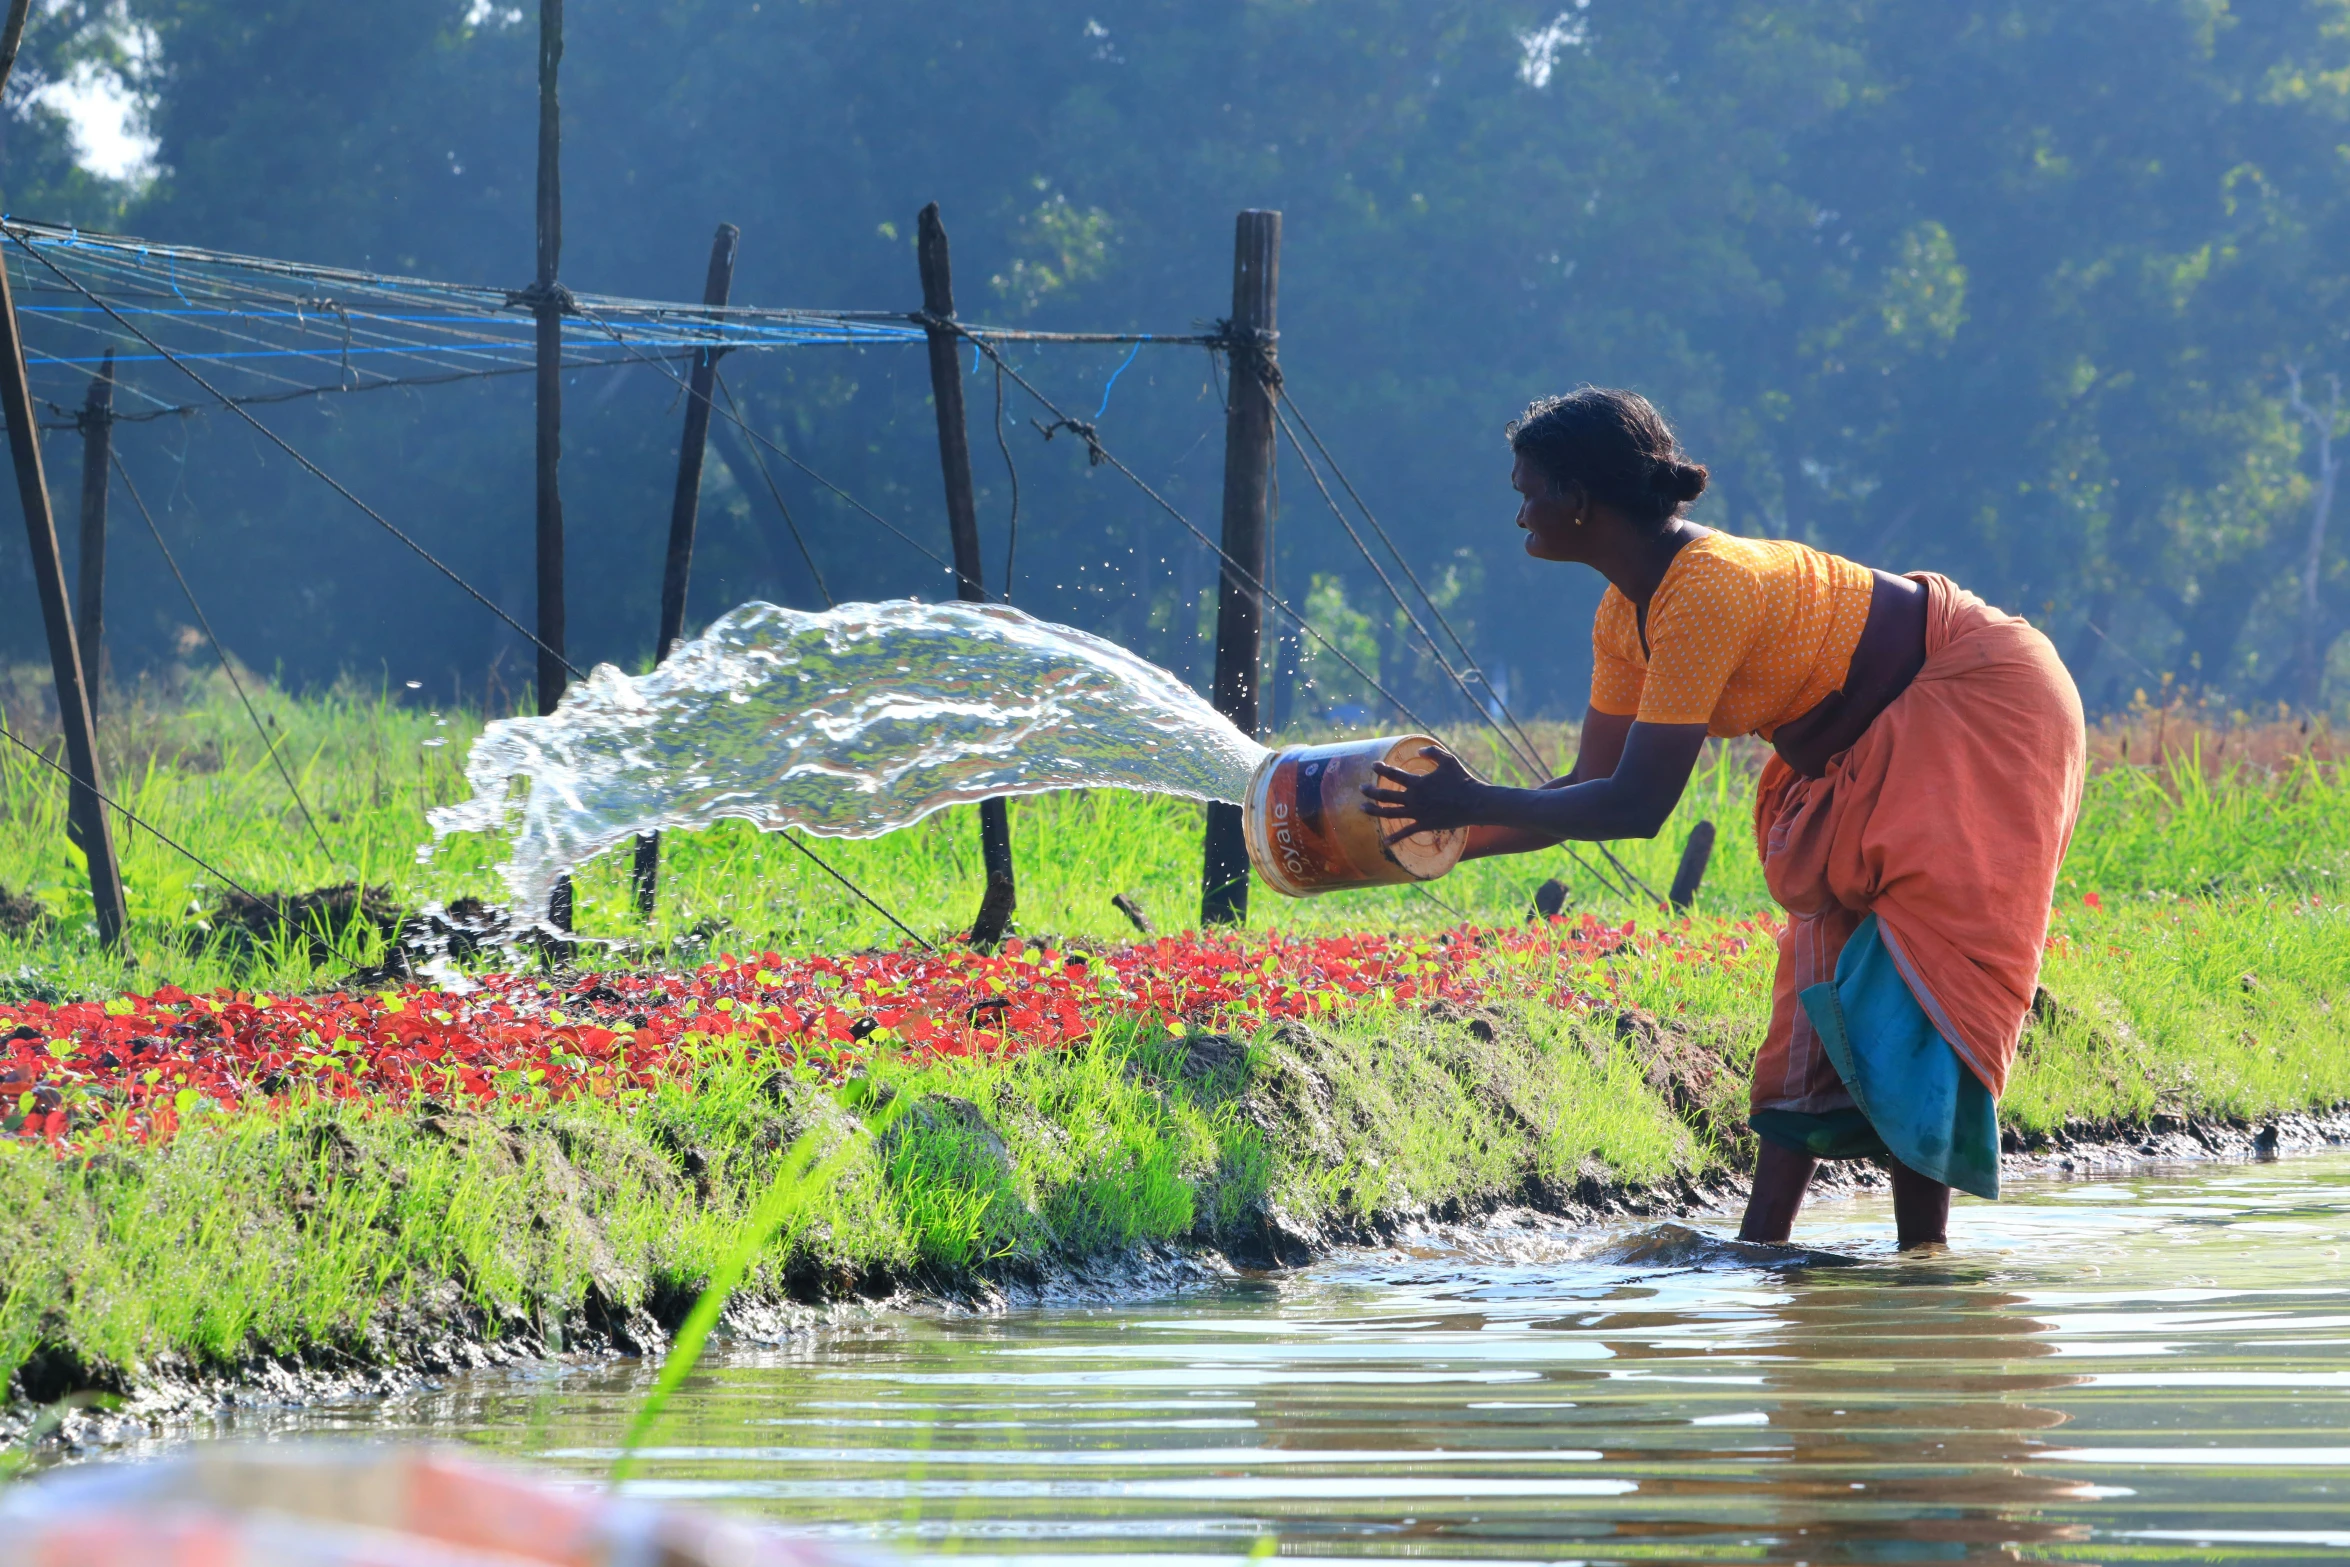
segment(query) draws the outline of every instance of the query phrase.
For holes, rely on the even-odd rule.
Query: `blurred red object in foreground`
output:
[[[558,1483],[439,1450],[354,1446],[212,1447],[155,1462],[94,1466],[59,1473],[0,1495],[0,1535],[8,1562],[24,1567],[834,1567],[846,1567],[857,1559],[829,1548],[712,1516],[625,1500],[579,1483]]]

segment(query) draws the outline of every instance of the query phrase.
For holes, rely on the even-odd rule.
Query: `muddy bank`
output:
[[[2056,1132],[2029,1136],[2008,1135],[2002,1161],[2003,1174],[2086,1177],[2157,1164],[2218,1160],[2247,1162],[2322,1152],[2350,1145],[2350,1105],[2321,1112],[2290,1112],[2254,1121],[2241,1118],[2209,1118],[2164,1114],[2136,1124],[2086,1120],[2071,1122]]]
[[[585,1316],[547,1332],[530,1322],[490,1323],[477,1308],[453,1298],[385,1331],[374,1360],[329,1350],[255,1357],[235,1367],[200,1367],[181,1357],[160,1357],[118,1395],[87,1388],[42,1404],[19,1396],[0,1415],[0,1442],[31,1445],[48,1457],[87,1455],[190,1432],[233,1412],[407,1396],[469,1371],[535,1362],[662,1353],[683,1309],[667,1311],[617,1335]],[[1682,1220],[1734,1213],[1746,1195],[1745,1177],[1721,1170],[1668,1190],[1599,1185],[1571,1195],[1540,1186],[1474,1211],[1457,1204],[1422,1213],[1385,1215],[1366,1225],[1309,1229],[1272,1219],[1246,1261],[1216,1247],[1153,1243],[1113,1255],[1071,1258],[943,1291],[910,1284],[843,1300],[804,1299],[767,1292],[737,1300],[725,1316],[724,1336],[753,1343],[783,1343],[901,1311],[988,1312],[1055,1304],[1117,1304],[1211,1284],[1241,1273],[1306,1265],[1344,1247],[1458,1243],[1503,1222],[1549,1227],[1591,1225],[1629,1217]],[[2350,1107],[2321,1115],[2287,1115],[2257,1125],[2167,1118],[2143,1127],[2083,1125],[2005,1155],[2003,1173],[2015,1176],[2110,1177],[2153,1166],[2206,1161],[2263,1161],[2350,1147]],[[1825,1167],[1814,1191],[1819,1201],[1883,1189],[1888,1181],[1874,1166]]]
[[[927,1067],[834,1084],[718,1065],[699,1083],[621,1114],[422,1112],[368,1117],[330,1108],[42,1171],[20,1157],[0,1198],[0,1259],[17,1299],[34,1293],[42,1310],[0,1324],[21,1337],[0,1437],[74,1449],[132,1442],[233,1409],[396,1395],[469,1370],[547,1358],[659,1355],[787,1149],[805,1138],[848,1151],[837,1202],[779,1246],[727,1313],[728,1333],[781,1342],[884,1312],[1132,1300],[1247,1271],[1301,1267],[1343,1246],[1396,1244],[1516,1213],[1551,1226],[1735,1212],[1748,1156],[1735,1030],[1623,1012],[1567,1016],[1495,1006],[1273,1029],[1259,1039],[1126,1037],[990,1068]],[[2350,1143],[2350,1110],[2249,1121],[2172,1115],[2009,1136],[2011,1174],[2105,1174],[2152,1162],[2280,1157]],[[1881,1185],[1877,1171],[1843,1165],[1822,1181],[1823,1195]],[[353,1280],[344,1299],[321,1296],[316,1277],[338,1268]],[[162,1295],[212,1294],[195,1311]]]

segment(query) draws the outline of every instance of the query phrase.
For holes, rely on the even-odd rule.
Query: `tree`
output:
[[[1935,567],[2051,628],[2096,696],[2147,664],[2250,696],[2302,659],[2312,541],[2284,367],[2338,362],[2350,252],[2350,0],[2078,0],[1822,1],[1444,0],[1139,0],[1110,14],[1067,0],[682,0],[660,7],[573,7],[566,64],[567,278],[599,292],[689,296],[714,222],[742,225],[741,301],[910,308],[913,212],[943,200],[972,316],[1056,326],[1180,329],[1223,312],[1233,210],[1284,208],[1283,359],[1289,385],[1424,575],[1473,552],[1459,613],[1529,710],[1579,711],[1596,583],[1533,567],[1517,549],[1500,427],[1530,396],[1593,380],[1654,395],[1716,477],[1700,520],[1808,540],[1895,569]],[[126,0],[157,45],[141,75],[164,171],[120,221],[157,237],[516,285],[529,276],[530,10],[459,0],[368,7],[309,0]],[[351,666],[480,670],[512,637],[346,525],[306,481],[206,424],[127,436],[126,457],[171,504],[201,594],[242,623],[240,653],[314,679]],[[493,592],[522,592],[528,556],[527,403],[489,382],[406,401],[328,403],[271,417]],[[1042,444],[1009,389],[1000,448],[1020,470],[1020,602],[1194,667],[1188,593],[1213,577],[1191,536],[1067,442]],[[644,656],[676,430],[673,384],[641,369],[606,375],[567,400],[577,638],[589,657]],[[727,378],[747,420],[907,531],[943,544],[922,380],[884,349],[734,357]],[[1148,350],[1109,387],[1123,349],[1051,349],[1016,361],[1194,519],[1214,528],[1216,374],[1195,351]],[[795,470],[776,477],[840,597],[938,591],[935,568]],[[757,502],[707,537],[692,614],[809,591],[755,475],[733,474]],[[1280,519],[1277,580],[1367,577],[1317,499]],[[81,198],[19,138],[0,151],[15,211],[48,213]],[[982,529],[1000,559],[1013,488],[992,429],[979,428]],[[168,623],[137,624],[137,567],[122,580],[124,658],[168,656]],[[2315,535],[2325,626],[2350,611],[2337,543]]]

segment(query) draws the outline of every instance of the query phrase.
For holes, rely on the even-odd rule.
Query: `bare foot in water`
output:
[[[1761,1145],[1755,1177],[1740,1231],[1740,1240],[1786,1245],[1819,1161],[1809,1155],[1766,1141]],[[1890,1164],[1899,1250],[1947,1244],[1947,1227],[1952,1189],[1893,1160]]]
[[[1819,1160],[1771,1141],[1761,1143],[1756,1172],[1739,1237],[1743,1241],[1785,1244],[1788,1240]]]

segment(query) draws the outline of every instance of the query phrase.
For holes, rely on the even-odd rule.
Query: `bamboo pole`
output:
[[[94,718],[102,700],[104,667],[104,608],[113,395],[115,387],[114,349],[107,348],[97,375],[91,380],[77,424],[83,442],[76,631],[86,690]]]
[[[535,525],[537,613],[536,693],[540,715],[552,714],[566,689],[564,527],[560,487],[562,322],[565,302],[558,276],[562,238],[561,205],[559,71],[563,50],[563,0],[540,0],[539,111],[535,216],[537,270],[531,295],[536,331]],[[556,929],[571,928],[573,895],[569,876],[559,879],[547,914]]]
[[[1275,428],[1271,384],[1278,372],[1275,354],[1281,212],[1254,209],[1241,212],[1236,222],[1227,429],[1213,704],[1252,738],[1259,734],[1263,606],[1260,588],[1269,573],[1268,491],[1275,455]],[[1202,924],[1243,924],[1248,911],[1249,867],[1240,806],[1220,803],[1209,805],[1203,860]]]
[[[933,319],[927,329],[929,362],[938,427],[940,455],[959,600],[985,602],[959,351],[960,339],[949,324],[955,317],[949,248],[937,202],[923,208],[918,218],[918,256],[926,314]],[[1008,929],[1017,904],[1006,801],[996,797],[978,805],[986,889],[969,937],[974,947],[992,948]]]
[[[26,529],[33,575],[46,630],[69,771],[69,818],[85,856],[99,936],[108,947],[119,945],[128,916],[110,821],[100,798],[103,786],[82,658],[74,628],[28,379],[19,322],[5,266],[0,264],[0,417],[4,417]],[[0,35],[0,90],[15,60],[31,0],[13,0]]]
[[[682,635],[698,516],[699,498],[712,411],[712,392],[719,350],[707,347],[697,351],[691,369],[661,596],[655,661],[665,659]],[[710,307],[724,307],[730,297],[741,231],[733,224],[720,224],[715,233],[707,268],[703,302]],[[650,920],[657,907],[660,848],[659,833],[638,835],[633,870],[637,908],[641,916]]]
[[[682,635],[692,555],[698,519],[699,496],[711,417],[715,369],[722,350],[706,347],[696,352],[690,377],[661,598],[656,657],[664,660]],[[741,231],[733,224],[720,224],[714,237],[707,269],[703,303],[718,309],[728,304]]]
[[[562,302],[558,292],[562,233],[558,75],[562,52],[562,0],[541,0],[539,71],[540,104],[536,201],[536,276],[532,293],[536,326],[536,517],[537,600],[537,695],[541,715],[553,712],[565,687],[564,529],[560,489]]]

